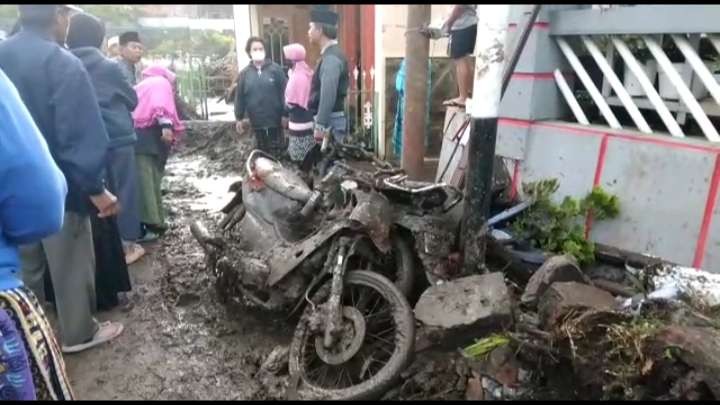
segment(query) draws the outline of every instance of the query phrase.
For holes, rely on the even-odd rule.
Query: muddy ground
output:
[[[87,400],[98,399],[206,399],[250,399],[264,396],[254,377],[260,363],[276,344],[288,344],[291,330],[281,322],[269,322],[238,309],[230,310],[219,304],[212,282],[204,268],[202,251],[191,236],[187,225],[189,220],[201,218],[210,221],[218,216],[217,211],[227,199],[227,187],[235,178],[228,176],[238,160],[232,155],[242,155],[243,150],[233,150],[231,141],[213,145],[221,150],[225,159],[208,160],[205,156],[206,148],[194,154],[192,148],[198,146],[194,139],[187,139],[187,145],[169,161],[164,189],[170,229],[161,242],[149,246],[147,255],[130,268],[134,291],[130,294],[135,306],[128,312],[117,310],[98,314],[98,319],[121,321],[125,326],[125,331],[117,340],[86,352],[66,356],[67,367],[77,398]],[[238,142],[237,147],[248,143]]]

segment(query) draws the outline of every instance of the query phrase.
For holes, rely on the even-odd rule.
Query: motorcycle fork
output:
[[[331,292],[326,307],[327,308],[323,343],[325,348],[330,348],[335,342],[335,337],[337,333],[342,326],[342,296],[348,249],[348,238],[342,238],[339,239],[339,244],[332,273]]]

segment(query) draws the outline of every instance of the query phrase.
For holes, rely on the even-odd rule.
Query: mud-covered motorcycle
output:
[[[416,246],[422,245],[411,235],[421,235],[423,230],[411,230],[412,217],[421,219],[431,209],[446,211],[461,199],[460,193],[444,184],[410,183],[402,173],[350,146],[337,145],[318,166],[324,175],[315,180],[312,188],[294,171],[261,151],[253,151],[246,161],[246,173],[242,181],[230,188],[237,194],[223,210],[226,215],[213,235],[198,221],[190,228],[206,253],[208,265],[215,273],[218,288],[224,296],[243,300],[244,304],[270,311],[288,314],[301,313],[289,350],[289,368],[294,391],[302,399],[355,399],[376,398],[387,391],[407,366],[413,352],[415,334],[414,317],[406,296],[412,292],[415,280]],[[375,162],[375,171],[358,170],[339,157]]]

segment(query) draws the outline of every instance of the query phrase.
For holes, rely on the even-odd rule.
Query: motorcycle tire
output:
[[[412,294],[415,283],[415,260],[412,248],[410,242],[404,237],[394,234],[391,240],[395,262],[395,274],[392,280],[405,297],[408,297]]]
[[[346,276],[343,294],[343,301],[348,299],[348,289],[354,287],[363,287],[374,291],[389,305],[391,314],[390,321],[394,328],[394,350],[383,352],[391,355],[383,366],[372,375],[363,380],[363,376],[375,359],[375,352],[371,353],[369,362],[365,356],[360,356],[360,351],[372,347],[368,333],[364,333],[362,344],[356,353],[340,366],[356,364],[364,360],[359,383],[353,384],[351,372],[347,373],[351,385],[343,388],[324,387],[309,379],[306,361],[310,357],[310,364],[319,362],[320,366],[331,368],[317,353],[317,341],[313,344],[318,335],[310,331],[310,318],[316,315],[312,304],[306,307],[295,330],[289,352],[289,369],[291,380],[296,382],[296,387],[289,387],[299,399],[322,400],[320,399],[343,400],[378,399],[394,385],[411,361],[414,350],[415,334],[415,323],[412,310],[405,297],[391,281],[378,273],[362,270],[350,271]],[[314,303],[326,302],[329,292],[329,282],[311,298]],[[371,311],[370,316],[363,313],[366,326],[371,324],[366,321],[375,315]],[[375,340],[376,345],[386,342],[393,343],[382,339]]]

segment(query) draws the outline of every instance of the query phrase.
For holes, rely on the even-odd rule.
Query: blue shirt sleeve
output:
[[[67,185],[64,177],[52,158],[46,143],[15,88],[5,74],[0,69],[0,138],[0,230],[4,239],[13,244],[25,244],[35,242],[60,230],[62,226],[67,190]]]

